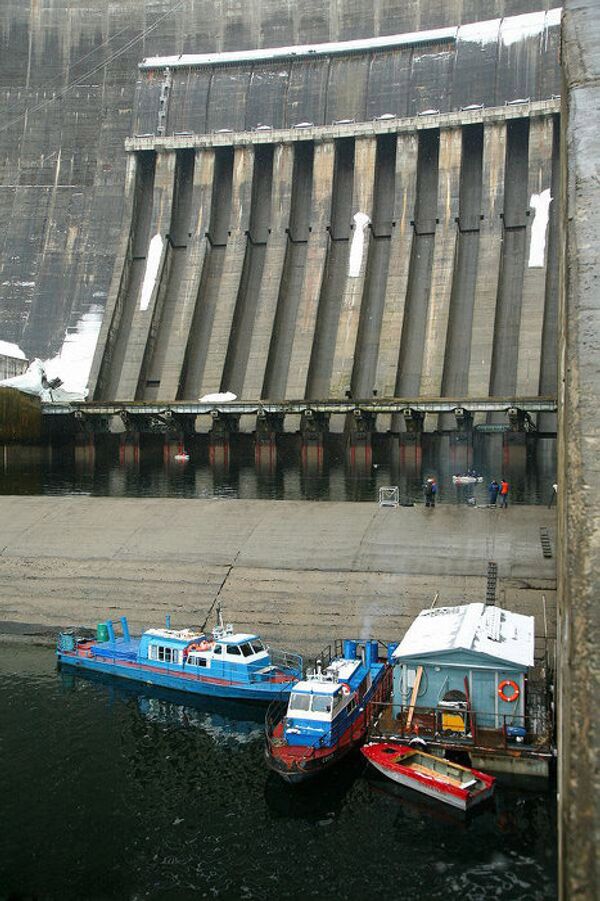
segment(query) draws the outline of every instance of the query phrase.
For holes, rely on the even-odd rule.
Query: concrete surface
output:
[[[555,636],[554,561],[543,558],[538,528],[548,526],[553,537],[554,512],[540,507],[514,507],[507,511],[449,506],[381,509],[372,504],[292,502],[60,497],[2,497],[0,504],[0,633],[22,633],[22,623],[34,626],[27,631],[42,634],[64,624],[94,626],[97,621],[126,612],[135,628],[161,623],[170,611],[176,624],[203,623],[218,594],[227,617],[240,626],[255,629],[275,643],[313,654],[334,637],[371,634],[384,640],[399,640],[415,615],[440,593],[439,604],[481,600],[485,597],[487,559],[497,560],[499,571],[498,603],[514,610],[535,615],[538,635],[543,634],[543,593],[547,600],[549,637]]]
[[[600,422],[597,409],[600,390],[600,257],[598,252],[600,191],[600,8],[596,0],[566,0],[563,21],[563,191],[561,216],[564,236],[562,267],[562,303],[560,325],[562,373],[559,436],[559,515],[560,543],[559,576],[560,644],[559,821],[561,898],[568,899],[589,899],[599,897],[600,797],[600,724],[597,711],[600,694],[600,520],[596,489],[600,476]]]

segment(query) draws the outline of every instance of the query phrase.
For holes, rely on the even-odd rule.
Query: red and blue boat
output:
[[[99,626],[97,639],[79,638],[72,632],[60,633],[57,644],[57,656],[61,665],[127,679],[146,684],[201,695],[266,702],[287,698],[293,686],[302,678],[303,664],[300,655],[270,649],[256,634],[236,632],[230,624],[224,625],[219,610],[218,624],[209,635],[198,629],[172,629],[168,616],[165,628],[149,628],[139,637],[131,637],[126,617],[120,617],[122,634],[116,635],[114,623],[109,620]]]
[[[302,782],[321,773],[335,764],[363,742],[373,718],[380,712],[379,704],[388,699],[391,691],[391,666],[378,659],[378,642],[373,640],[359,641],[345,640],[338,654],[327,651],[325,667],[318,659],[316,670],[294,685],[287,704],[272,704],[267,712],[265,728],[266,743],[265,754],[268,766],[286,781],[292,783]]]

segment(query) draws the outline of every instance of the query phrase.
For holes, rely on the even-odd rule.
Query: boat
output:
[[[461,810],[466,811],[494,795],[495,777],[430,754],[421,749],[395,742],[373,742],[365,745],[361,750],[363,754],[371,764],[384,775],[395,782]]]
[[[483,482],[483,477],[481,476],[466,474],[460,474],[456,475],[453,475],[452,478],[453,483],[458,485],[467,484],[472,484],[479,483]]]
[[[391,691],[391,667],[378,659],[378,642],[371,640],[362,641],[346,640],[332,655],[329,649],[324,656],[328,663],[317,660],[316,669],[294,685],[287,704],[273,704],[268,708],[265,726],[265,754],[267,765],[287,782],[297,784],[321,773],[338,762],[364,741],[368,727],[379,712],[378,704],[388,699]]]
[[[57,656],[60,664],[190,693],[265,702],[287,698],[294,684],[302,678],[303,664],[300,655],[272,650],[256,634],[235,632],[231,624],[224,625],[220,610],[217,611],[217,624],[209,635],[198,629],[172,629],[168,616],[165,628],[149,628],[138,638],[131,637],[126,616],[121,616],[122,635],[116,636],[114,623],[110,620],[99,625],[97,638],[79,637],[72,632],[60,632],[57,643]]]

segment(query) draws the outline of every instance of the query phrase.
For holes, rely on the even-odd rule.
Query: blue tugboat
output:
[[[112,620],[100,625],[98,638],[92,640],[78,637],[70,632],[60,633],[57,644],[57,655],[61,664],[184,692],[226,698],[244,699],[267,702],[288,697],[293,685],[302,678],[303,660],[298,655],[270,650],[256,634],[236,633],[230,624],[225,625],[218,609],[218,624],[209,635],[195,629],[171,629],[169,616],[165,628],[148,629],[138,638],[131,637],[126,617],[121,617],[122,636],[117,636]]]
[[[388,700],[392,686],[391,667],[378,659],[378,642],[371,640],[360,642],[347,640],[333,654],[329,651],[325,654],[326,666],[318,660],[316,670],[294,685],[288,704],[272,704],[267,712],[265,731],[266,739],[265,755],[268,766],[287,782],[297,783],[317,775],[336,763],[364,741],[369,726],[380,710],[378,704]]]

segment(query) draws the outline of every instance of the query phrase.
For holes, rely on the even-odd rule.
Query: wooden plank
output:
[[[418,666],[411,696],[406,726],[407,730],[410,730],[414,714],[414,710],[423,672],[423,666]]]

